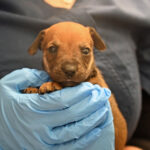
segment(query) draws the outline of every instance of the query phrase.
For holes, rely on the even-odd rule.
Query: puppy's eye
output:
[[[50,46],[48,49],[49,52],[52,53],[56,53],[58,48],[57,46],[53,45],[54,46]]]
[[[81,52],[86,55],[88,55],[90,52],[90,48],[86,47],[85,48],[81,48]]]

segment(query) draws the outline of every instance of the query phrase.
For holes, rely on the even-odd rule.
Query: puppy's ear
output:
[[[28,50],[28,52],[31,56],[32,55],[36,54],[37,50],[40,49],[41,49],[41,44],[44,38],[45,34],[45,30],[44,30],[40,31],[40,32],[32,44]]]
[[[106,48],[106,46],[101,37],[96,31],[93,27],[88,27],[89,29],[89,31],[93,40],[94,44],[95,47],[99,50],[105,50]]]

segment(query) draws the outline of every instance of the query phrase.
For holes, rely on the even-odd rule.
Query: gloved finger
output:
[[[18,96],[20,100],[24,100],[22,102],[30,104],[30,106],[34,109],[38,111],[56,111],[68,108],[77,103],[85,99],[91,95],[92,91],[97,90],[97,86],[92,84],[88,82],[83,82],[85,83],[81,83],[81,84],[74,87],[71,87],[65,88],[61,90],[50,93],[47,93],[43,95],[31,94],[23,94]],[[75,93],[77,94],[74,94]]]
[[[83,136],[77,140],[72,140],[72,141],[60,144],[50,145],[48,146],[53,150],[65,150],[69,149],[74,150],[81,150],[86,149],[94,143],[94,140],[95,142],[97,138],[98,139],[101,134],[101,130],[102,131],[100,127],[96,127],[98,128],[95,128],[90,132]],[[46,142],[45,144],[47,144]]]
[[[89,99],[93,97],[90,96],[94,96],[93,99],[95,98],[96,100],[97,95],[99,95],[99,99],[108,98],[110,97],[111,93],[109,89],[103,88],[97,85],[94,85],[88,82],[84,82],[74,87],[71,87],[65,88],[61,90],[50,93],[47,93],[43,95],[31,94],[24,94],[20,95],[20,92],[18,96],[20,101],[21,99],[23,104],[23,102],[30,104],[31,108],[32,108],[38,111],[52,111],[50,110],[56,111],[68,108],[75,104],[79,103],[80,102],[85,99],[89,98]],[[89,105],[91,104],[89,103],[88,103]],[[27,100],[24,100],[25,99]]]
[[[27,117],[33,115],[27,119],[32,119],[32,118],[36,119],[41,122],[45,125],[52,127],[55,127],[70,123],[76,121],[80,120],[86,117],[102,107],[108,100],[110,96],[110,92],[108,89],[102,88],[96,85],[91,85],[91,90],[88,90],[88,93],[84,94],[83,93],[84,97],[75,97],[78,99],[71,99],[71,97],[70,96],[70,101],[75,101],[72,103],[66,103],[65,99],[61,99],[60,103],[56,102],[52,99],[46,100],[46,103],[43,99],[41,103],[40,101],[42,99],[38,99],[39,95],[37,94],[30,94],[32,95],[26,94],[24,96],[24,100],[21,96],[17,102],[21,104],[18,106],[22,108],[20,110],[24,111],[24,113],[27,113]],[[74,94],[78,96],[78,93]],[[46,107],[46,109],[42,108]],[[51,115],[51,119],[49,119],[50,117]],[[83,85],[87,85],[87,82],[86,84]],[[63,90],[60,91],[63,92]],[[42,103],[44,103],[46,104],[42,104]],[[37,119],[40,118],[40,120]]]
[[[79,139],[82,136],[86,134],[98,126],[102,125],[100,126],[103,127],[107,125],[111,122],[112,122],[112,118],[108,120],[109,107],[106,103],[106,106],[104,106],[100,109],[99,109],[95,112],[86,118],[83,119],[79,121],[68,124],[64,126],[53,128],[49,128],[45,134],[39,132],[39,135],[41,139],[45,142],[49,144],[59,144],[67,142],[75,139]]]
[[[12,88],[18,90],[22,90],[30,86],[34,87],[38,87],[39,86],[45,82],[47,82],[49,79],[49,75],[44,71],[34,69],[22,68],[24,69],[20,69],[12,72],[1,79],[1,84],[3,84],[7,85],[8,88]]]

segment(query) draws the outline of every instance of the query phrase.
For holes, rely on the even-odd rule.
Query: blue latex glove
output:
[[[31,150],[89,150],[114,150],[114,134],[113,119],[108,99],[111,93],[108,89],[102,88],[97,85],[92,85],[91,83],[85,82],[75,87],[65,88],[61,90],[53,92],[49,94],[40,95],[38,94],[24,94],[19,91],[22,90],[30,86],[35,87],[39,86],[43,83],[50,80],[48,75],[46,72],[33,69],[20,69],[22,70],[17,70],[7,75],[0,80],[0,149],[9,150],[18,150],[22,149]]]

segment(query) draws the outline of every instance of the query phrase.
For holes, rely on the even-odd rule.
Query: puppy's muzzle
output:
[[[62,70],[65,74],[67,78],[72,78],[75,74],[77,71],[77,64],[75,63],[66,62],[62,64],[61,68]]]

